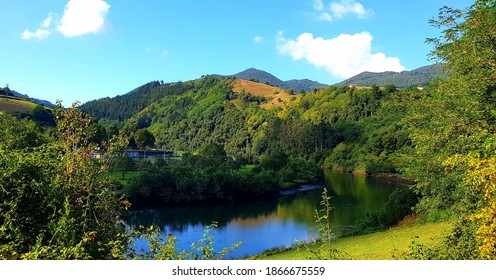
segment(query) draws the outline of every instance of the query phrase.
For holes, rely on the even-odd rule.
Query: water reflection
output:
[[[205,227],[214,221],[218,223],[215,249],[220,250],[242,240],[242,245],[227,257],[232,258],[237,258],[258,253],[274,247],[287,246],[294,244],[296,240],[307,241],[316,238],[318,234],[315,228],[315,210],[320,207],[322,189],[316,189],[307,192],[275,199],[253,202],[235,203],[219,205],[175,206],[150,209],[138,209],[128,212],[127,223],[131,225],[156,225],[161,227],[165,233],[173,233],[179,240],[178,246],[182,249],[188,249],[191,243],[197,241],[202,237]],[[389,195],[398,185],[343,173],[326,171],[326,185],[332,198],[331,203],[332,207],[331,222],[338,232],[354,225],[355,221],[364,217],[367,211],[378,210],[387,200]]]

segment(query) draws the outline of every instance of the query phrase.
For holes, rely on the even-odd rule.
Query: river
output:
[[[189,249],[192,242],[196,242],[202,238],[205,228],[214,221],[218,223],[216,230],[214,247],[217,251],[241,241],[242,245],[229,254],[226,258],[233,259],[253,255],[275,247],[284,247],[293,245],[298,241],[311,241],[319,236],[315,224],[315,209],[319,209],[320,205],[322,189],[318,188],[305,192],[261,201],[213,205],[206,205],[163,207],[150,209],[136,209],[129,212],[127,223],[132,226],[139,225],[149,226],[153,225],[160,226],[165,234],[172,233],[178,240],[177,246],[181,249]],[[330,192],[332,209],[330,221],[337,234],[354,226],[356,221],[365,217],[366,212],[380,209],[387,200],[390,193],[401,185],[366,177],[361,177],[346,173],[326,171],[325,175],[325,186]],[[137,246],[145,246],[145,240],[138,240]]]

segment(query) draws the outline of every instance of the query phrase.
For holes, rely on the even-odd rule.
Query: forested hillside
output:
[[[348,170],[359,169],[370,173],[385,172],[396,172],[398,162],[391,159],[394,153],[410,146],[409,136],[402,128],[401,120],[406,114],[406,105],[402,102],[423,95],[415,89],[410,91],[399,91],[393,86],[382,88],[374,87],[359,89],[344,87],[330,87],[292,98],[280,106],[266,108],[264,104],[270,104],[266,97],[245,92],[239,88],[233,91],[233,85],[239,85],[240,81],[233,79],[219,79],[211,76],[187,83],[192,87],[181,94],[166,95],[160,100],[154,102],[124,122],[122,127],[131,133],[145,128],[154,135],[156,147],[174,151],[196,152],[209,142],[222,144],[228,154],[246,162],[258,161],[265,155],[277,152],[283,152],[291,156],[311,159],[318,164]]]
[[[382,72],[378,73],[368,72],[364,72],[343,81],[337,84],[337,86],[355,84],[359,86],[370,86],[374,85],[381,86],[385,86],[389,84],[393,84],[400,88],[405,88],[411,86],[428,86],[433,79],[441,78],[445,76],[442,63],[438,65],[432,65],[421,67],[415,70],[399,72]]]
[[[142,110],[153,102],[159,100],[164,96],[169,95],[181,94],[190,88],[192,83],[188,82],[184,83],[180,82],[176,83],[164,84],[158,81],[154,81],[139,87],[126,94],[112,98],[104,98],[88,102],[80,106],[81,110],[89,112],[97,119],[103,119],[103,118],[111,120],[124,121]]]

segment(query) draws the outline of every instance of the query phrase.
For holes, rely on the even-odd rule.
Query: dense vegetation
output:
[[[298,183],[319,180],[316,165],[348,171],[360,170],[370,174],[385,172],[403,174],[417,181],[412,192],[396,193],[386,210],[397,209],[394,213],[383,210],[371,214],[364,223],[373,226],[390,226],[407,210],[406,204],[419,200],[414,209],[428,220],[450,219],[455,221],[453,230],[442,243],[432,247],[419,245],[410,257],[442,259],[496,259],[496,137],[496,28],[496,5],[494,1],[478,0],[464,11],[444,7],[430,24],[442,29],[442,36],[429,40],[435,47],[431,56],[441,62],[447,74],[445,78],[434,81],[423,91],[415,87],[400,89],[393,85],[359,88],[333,86],[307,93],[281,107],[262,109],[265,99],[248,93],[233,93],[233,79],[208,76],[194,81],[166,84],[154,82],[123,96],[90,102],[80,108],[95,115],[98,124],[75,108],[68,110],[59,109],[52,115],[41,108],[27,114],[0,114],[0,255],[4,258],[124,258],[128,239],[118,217],[124,205],[120,195],[125,195],[135,201],[167,203],[234,200],[248,193],[257,197]],[[131,135],[130,145],[145,149],[155,147],[184,153],[181,161],[139,165],[140,172],[124,188],[104,175],[106,163],[91,160],[89,154],[98,148],[106,148],[111,135]],[[246,163],[255,164],[253,170],[239,169]],[[56,116],[57,129],[49,120]]]
[[[266,156],[259,165],[250,170],[240,168],[240,164],[228,156],[220,144],[211,144],[204,147],[198,155],[184,154],[181,161],[175,160],[170,161],[158,160],[154,163],[144,162],[138,167],[139,173],[120,191],[135,204],[160,204],[185,203],[220,202],[261,198],[276,195],[279,190],[290,187],[296,187],[302,183],[315,183],[323,181],[323,174],[322,170],[310,162],[300,159],[289,158],[284,154],[278,154]]]
[[[409,165],[405,166],[405,172],[418,181],[416,189],[424,195],[417,209],[432,214],[442,211],[447,212],[459,218],[452,233],[447,239],[444,246],[433,251],[429,258],[455,258],[468,259],[475,258],[492,259],[496,258],[495,193],[495,147],[496,78],[496,45],[494,39],[496,35],[496,4],[492,1],[483,1],[479,0],[465,11],[451,9],[447,7],[441,9],[439,17],[431,21],[432,25],[443,29],[442,37],[428,40],[435,46],[432,56],[443,62],[450,75],[437,83],[429,90],[429,95],[412,103],[412,112],[408,118],[411,132],[410,134],[415,147],[408,156]]]
[[[233,80],[206,77],[195,81],[187,82],[190,87],[181,94],[164,95],[161,100],[152,103],[140,112],[126,120],[122,125],[124,129],[132,133],[145,129],[153,134],[156,146],[166,150],[195,153],[209,143],[217,143],[223,146],[228,155],[240,162],[257,163],[265,156],[278,152],[283,152],[294,158],[300,157],[311,160],[317,164],[349,170],[360,169],[370,173],[387,172],[395,172],[399,162],[395,156],[412,145],[402,122],[408,110],[406,101],[420,97],[423,93],[413,89],[399,91],[392,85],[383,88],[375,87],[360,89],[345,87],[330,87],[306,94],[300,98],[295,99],[286,106],[267,110],[260,108],[265,100],[248,93],[232,93]],[[171,85],[161,85],[155,90],[168,89]],[[87,104],[86,109],[93,108]],[[106,125],[101,119],[100,124]]]
[[[31,120],[19,120],[6,114],[0,114],[0,131],[5,134],[0,137],[0,225],[0,259],[104,259],[123,258],[128,241],[124,226],[118,220],[125,205],[121,199],[114,194],[116,185],[102,175],[105,170],[105,163],[92,161],[90,156],[97,146],[90,143],[88,129],[91,120],[74,108],[65,111],[60,108],[55,113],[57,120],[57,129],[41,127]]]

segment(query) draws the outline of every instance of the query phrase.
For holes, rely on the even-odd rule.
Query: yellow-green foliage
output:
[[[479,250],[481,257],[485,259],[496,259],[496,158],[492,157],[488,159],[481,159],[477,157],[469,159],[469,171],[467,181],[470,184],[477,190],[481,197],[482,205],[482,209],[477,213],[469,217],[480,222],[477,232],[477,237],[480,241]]]
[[[417,223],[410,225],[394,227],[386,231],[360,236],[349,237],[336,239],[332,244],[334,249],[340,252],[349,259],[358,260],[385,260],[402,258],[403,255],[409,252],[409,246],[414,242],[429,245],[433,245],[440,242],[444,232],[450,229],[451,225],[447,222],[439,223],[427,223],[425,224]],[[321,244],[316,244],[306,248],[298,248],[294,247],[277,253],[257,256],[253,259],[282,260],[303,260],[313,257],[311,251],[320,248]]]
[[[128,240],[124,227],[120,221],[119,215],[129,204],[114,195],[116,185],[101,175],[107,170],[108,163],[91,160],[91,154],[97,147],[89,141],[91,136],[88,130],[91,119],[85,114],[77,110],[74,105],[70,110],[62,109],[60,104],[56,111],[58,140],[41,146],[28,149],[14,147],[0,144],[0,259],[103,259],[124,258]],[[23,121],[17,122],[11,119],[17,126],[23,125]],[[118,146],[110,146],[117,150]]]

